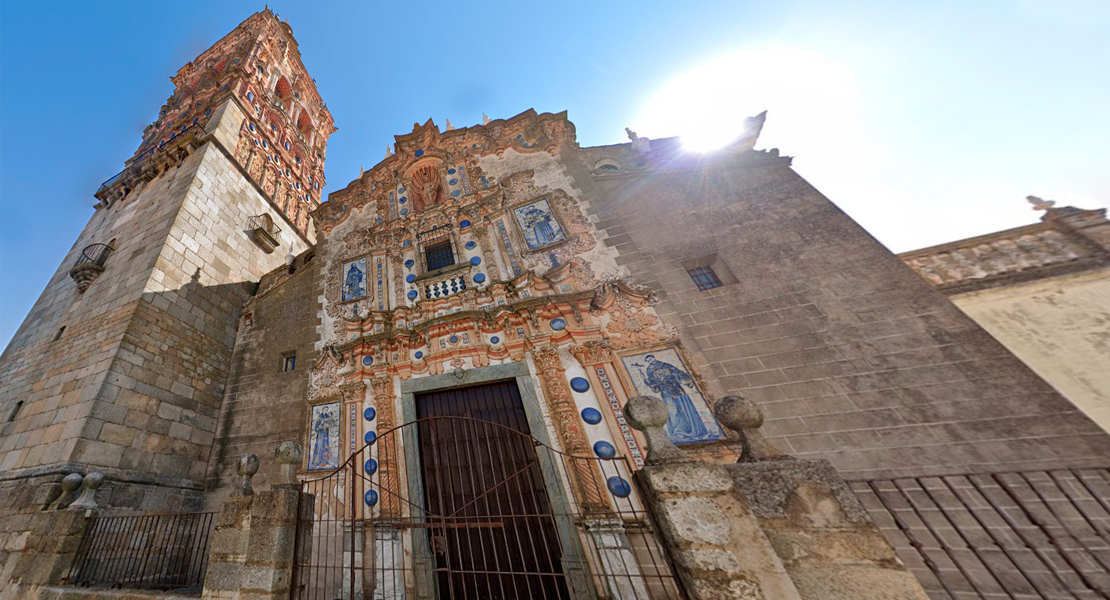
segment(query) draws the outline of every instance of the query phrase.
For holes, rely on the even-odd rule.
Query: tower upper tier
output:
[[[325,184],[324,168],[328,137],[336,131],[333,118],[303,63],[291,27],[268,9],[254,14],[171,77],[176,89],[160,110],[157,119],[144,130],[142,142],[121,173],[105,182],[95,194],[106,207],[163,171],[167,165],[211,138],[221,144],[245,173],[303,235],[309,231],[309,212],[319,206]],[[238,104],[236,111],[224,110],[228,103]],[[220,122],[233,117],[238,123]],[[216,135],[218,129],[232,135]]]

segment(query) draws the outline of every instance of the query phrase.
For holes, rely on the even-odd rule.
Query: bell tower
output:
[[[289,24],[267,10],[254,14],[173,76],[174,92],[144,132],[142,142],[122,170],[99,187],[93,215],[0,359],[0,504],[7,515],[30,505],[35,488],[75,471],[104,471],[109,505],[157,510],[198,503],[244,302],[251,297],[262,274],[284,265],[286,254],[299,254],[315,243],[314,225],[308,215],[321,201],[328,138],[335,130],[333,119],[304,66]]]

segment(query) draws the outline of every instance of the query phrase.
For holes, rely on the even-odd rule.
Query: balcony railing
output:
[[[107,259],[114,250],[112,247],[106,244],[97,243],[87,246],[83,251],[74,266],[86,263],[92,263],[103,267]]]

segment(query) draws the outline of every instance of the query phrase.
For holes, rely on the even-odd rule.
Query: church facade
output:
[[[319,481],[354,464],[374,483],[358,495],[359,515],[411,519],[414,483],[478,467],[444,458],[435,474],[405,430],[433,418],[491,422],[528,436],[562,456],[623,461],[617,470],[579,462],[548,495],[595,515],[637,498],[634,473],[646,464],[647,440],[626,412],[631,398],[655,396],[667,407],[666,437],[687,454],[710,463],[735,463],[738,440],[713,412],[718,398],[736,395],[752,400],[763,410],[763,434],[780,450],[799,459],[827,459],[849,483],[909,568],[935,598],[972,584],[1039,592],[1040,566],[980,564],[966,572],[956,559],[971,546],[941,538],[932,522],[1012,491],[1020,507],[1049,486],[1082,505],[1107,506],[1110,436],[791,169],[791,158],[756,148],[765,115],[747,119],[745,132],[723,151],[702,155],[685,152],[676,139],[648,140],[629,132],[631,143],[581,148],[567,114],[526,112],[462,129],[417,122],[382,161],[324,199],[324,160],[334,121],[302,63],[289,25],[267,11],[252,16],[173,77],[176,89],[123,172],[100,187],[96,212],[0,360],[0,512],[10,556],[25,516],[53,503],[52,491],[68,472],[102,471],[99,505],[123,511],[216,511],[235,489],[241,455],[263,456],[255,486],[279,481],[273,448],[291,439],[305,448],[296,476]],[[397,533],[402,576],[391,593],[421,598],[417,533]],[[351,501],[352,478],[317,493],[318,516]],[[603,597],[669,597],[665,587],[595,592]],[[476,438],[444,430],[435,434],[463,457]],[[920,507],[917,496],[942,484],[946,489]],[[1071,566],[1084,586],[1097,567]],[[964,535],[962,516],[943,528]],[[610,564],[599,549],[592,568]]]

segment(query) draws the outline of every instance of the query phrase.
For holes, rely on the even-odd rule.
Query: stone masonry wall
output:
[[[298,258],[292,277],[284,267],[266,276],[262,282],[260,292],[245,309],[250,316],[244,317],[232,359],[230,385],[220,420],[218,437],[210,462],[207,489],[217,491],[205,500],[209,506],[218,507],[234,481],[236,461],[245,454],[253,453],[263,458],[260,470],[255,479],[258,486],[266,486],[276,481],[278,464],[268,458],[279,443],[286,440],[303,440],[307,421],[308,372],[315,359],[314,345],[317,335],[320,282],[315,262],[304,265],[304,257],[312,255],[312,251]],[[291,372],[282,372],[283,357],[291,352],[296,353],[295,369]]]
[[[1110,438],[1003,347],[787,166],[775,153],[748,153],[747,159],[706,157],[697,168],[670,169],[666,166],[611,174],[588,171],[598,158],[615,155],[627,166],[637,162],[627,146],[585,149],[571,172],[593,202],[597,223],[636,281],[653,287],[661,298],[656,310],[680,328],[683,344],[690,350],[712,394],[739,393],[759,402],[768,417],[765,429],[778,446],[802,458],[827,458],[850,479],[909,474],[1097,464],[1110,454]],[[706,291],[698,291],[682,263],[715,255],[714,268],[734,283]]]

